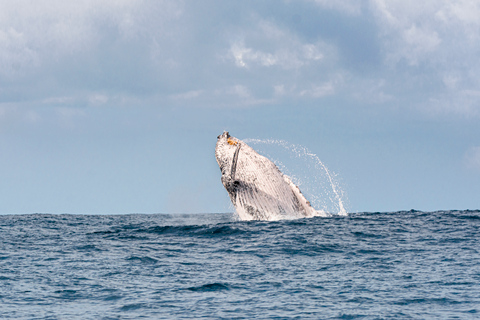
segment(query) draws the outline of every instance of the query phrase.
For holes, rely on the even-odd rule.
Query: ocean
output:
[[[233,214],[188,214],[70,215],[36,214],[0,216],[0,319],[476,319],[480,318],[480,211],[450,211],[422,212],[413,210],[387,213],[352,213],[345,216],[319,217],[269,222],[261,221],[237,221]]]

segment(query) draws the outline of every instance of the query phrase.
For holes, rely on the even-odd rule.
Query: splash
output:
[[[345,208],[345,194],[338,182],[335,174],[331,172],[319,158],[318,156],[303,146],[289,143],[283,140],[263,139],[245,139],[244,142],[251,144],[263,146],[262,150],[257,150],[269,158],[287,175],[291,178],[294,183],[300,187],[302,191],[312,203],[313,207],[320,211],[342,215],[348,214]],[[293,164],[289,164],[288,169],[278,158],[279,153],[278,146],[288,153],[280,158],[287,160],[294,158]]]

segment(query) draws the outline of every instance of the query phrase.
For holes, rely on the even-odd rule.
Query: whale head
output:
[[[217,137],[217,142],[215,152],[216,159],[222,173],[222,176],[228,173],[231,175],[232,163],[234,158],[235,152],[241,145],[241,141],[238,139],[230,136],[229,132],[226,131]]]

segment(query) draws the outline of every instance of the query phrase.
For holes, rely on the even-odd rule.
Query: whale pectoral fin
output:
[[[231,180],[234,181],[235,179],[235,175],[238,158],[239,153],[241,145],[242,144],[238,144],[238,146],[236,150],[235,151],[232,162],[231,169]]]
[[[232,180],[227,176],[222,176],[222,182],[224,186],[231,198],[233,203],[235,203],[237,195],[237,192],[240,187],[240,181],[236,180]]]

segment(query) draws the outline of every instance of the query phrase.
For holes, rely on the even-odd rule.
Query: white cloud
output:
[[[411,27],[403,32],[403,38],[407,46],[407,50],[401,54],[409,61],[409,63],[414,65],[418,64],[418,59],[422,57],[426,56],[430,53],[436,50],[441,41],[436,31],[419,28],[413,24]]]
[[[322,59],[324,56],[318,46],[313,44],[304,44],[301,49],[303,56],[306,60],[312,60],[314,61]]]
[[[246,48],[242,41],[239,43],[234,43],[230,49],[230,51],[234,58],[236,66],[241,67],[248,67],[248,63],[255,62],[263,66],[271,66],[277,64],[277,58],[273,55],[269,53],[265,53],[260,51],[254,51],[250,48]]]
[[[240,98],[241,104],[246,105],[255,105],[277,103],[281,103],[283,99],[295,98],[304,98],[315,99],[334,94],[339,83],[337,64],[338,55],[334,46],[317,39],[309,41],[292,30],[271,21],[267,21],[259,17],[255,16],[252,23],[240,30],[236,29],[228,36],[236,40],[232,42],[224,60],[239,69],[246,75],[245,82],[239,81],[224,92],[228,95],[235,95]]]
[[[251,98],[251,94],[247,87],[243,85],[236,85],[232,87],[228,89],[227,88],[227,93],[230,94],[238,96],[240,98],[248,99]]]
[[[379,25],[379,32],[384,42],[383,46],[388,58],[395,64],[404,57],[410,64],[427,63],[437,63],[448,64],[453,62],[449,58],[455,57],[459,58],[472,49],[479,49],[480,29],[480,2],[464,1],[431,0],[418,2],[413,0],[372,0],[371,4]]]
[[[49,62],[55,63],[72,55],[80,53],[84,55],[92,54],[94,49],[101,45],[108,32],[116,32],[121,39],[128,41],[134,38],[143,37],[152,38],[168,34],[169,27],[164,24],[179,16],[181,11],[181,5],[173,1],[161,1],[154,4],[143,1],[114,0],[102,0],[98,1],[88,0],[70,2],[58,0],[38,1],[5,1],[0,1],[0,77],[9,77],[35,71],[38,67]]]
[[[458,0],[456,1],[444,1],[441,9],[436,12],[435,17],[440,21],[446,25],[455,25],[463,29],[464,33],[463,35],[472,42],[476,41],[480,36],[478,32],[480,25],[480,21],[478,18],[480,15],[480,2],[467,0]]]
[[[425,92],[429,92],[426,100],[416,104],[430,112],[437,114],[446,114],[451,113],[460,115],[473,116],[479,115],[480,97],[471,93],[477,91],[480,86],[480,62],[478,55],[480,48],[480,2],[476,1],[456,0],[457,1],[437,0],[418,1],[410,0],[371,0],[371,6],[376,17],[385,61],[388,67],[399,72],[405,77],[403,82],[411,83],[421,91],[425,86]],[[413,71],[405,70],[405,64],[409,65],[414,70],[421,70],[421,73]],[[436,90],[432,91],[432,85],[437,85]],[[423,95],[419,90],[418,95]]]
[[[442,79],[444,84],[447,89],[451,89],[453,90],[457,88],[461,79],[462,78],[458,75],[454,74],[445,74]]]
[[[274,49],[273,53],[246,47],[244,41],[234,42],[230,48],[230,53],[234,60],[237,67],[243,67],[247,68],[252,65],[257,65],[265,67],[278,66],[286,69],[299,68],[313,61],[321,60],[324,56],[320,51],[319,47],[313,44],[298,45],[298,47],[288,48],[282,47]]]
[[[96,94],[92,94],[88,97],[88,101],[90,105],[98,106],[106,104],[109,100],[109,98],[107,95],[98,93],[94,93]]]
[[[436,30],[438,29],[435,19],[435,14],[439,9],[439,1],[434,2],[430,1],[422,2],[406,0],[407,1],[397,1],[373,0],[372,5],[379,21],[380,31],[384,41],[384,45],[387,55],[386,57],[389,62],[396,63],[404,58],[410,65],[415,65],[428,59],[437,49],[442,40]]]
[[[28,101],[54,106],[129,104],[123,101],[168,101],[173,103],[198,102],[210,105],[234,98],[246,105],[279,102],[283,99],[308,98],[314,99],[339,94],[355,101],[378,104],[408,98],[405,104],[435,114],[479,115],[480,98],[476,93],[480,85],[480,61],[477,57],[480,47],[480,2],[468,1],[427,0],[420,2],[412,0],[369,0],[347,1],[308,0],[302,3],[292,15],[309,11],[302,20],[293,22],[272,11],[267,15],[254,4],[233,7],[244,10],[237,19],[227,19],[222,12],[215,12],[215,23],[206,23],[209,18],[204,13],[209,10],[225,10],[225,7],[205,9],[194,2],[164,1],[92,0],[69,2],[57,0],[30,2],[0,0],[0,102]],[[322,14],[335,12],[335,31],[330,31],[332,21],[324,23],[314,15],[323,10]],[[372,36],[356,38],[364,31]],[[362,31],[357,33],[352,30],[352,23]],[[277,12],[294,8],[286,6]]]
[[[273,23],[260,20],[254,29],[242,37],[242,39],[234,42],[230,45],[229,55],[234,61],[236,66],[246,68],[253,66],[258,66],[267,67],[278,66],[285,69],[293,69],[302,67],[321,60],[325,57],[323,52],[328,47],[322,43],[314,43],[302,42],[296,35],[287,30],[282,29]],[[256,43],[256,45],[247,45],[248,42]]]
[[[0,61],[0,75],[10,79],[24,72],[25,67],[30,66],[34,67],[38,65],[39,61],[38,55],[35,51],[28,47],[26,36],[22,33],[10,27],[8,27],[3,30],[0,29],[0,49]]]

